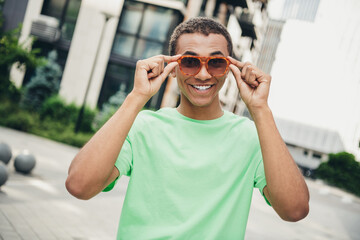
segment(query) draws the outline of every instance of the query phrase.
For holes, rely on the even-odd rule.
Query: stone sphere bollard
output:
[[[30,173],[35,166],[36,162],[36,160],[34,156],[27,151],[24,151],[24,152],[18,155],[14,160],[14,166],[16,171],[22,173],[26,174]]]
[[[0,160],[0,186],[4,185],[8,178],[8,173],[6,165],[2,162]]]
[[[4,164],[8,164],[8,163],[10,160],[12,156],[11,148],[5,143],[1,142],[0,145],[0,162],[1,160]]]

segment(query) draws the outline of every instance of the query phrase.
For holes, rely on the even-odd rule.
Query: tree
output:
[[[21,26],[13,30],[6,32],[2,30],[4,20],[2,15],[2,11],[0,11],[0,99],[10,98],[13,100],[18,101],[20,98],[20,93],[10,80],[10,72],[11,66],[15,63],[19,63],[18,67],[19,66],[24,65],[30,68],[34,68],[44,63],[43,59],[37,57],[38,50],[30,50],[25,48],[24,45],[19,43],[19,38]],[[2,5],[4,1],[0,0],[0,10],[2,10]]]
[[[57,52],[54,50],[48,54],[47,63],[46,65],[41,66],[36,69],[36,74],[25,87],[25,92],[21,102],[21,106],[26,109],[33,111],[39,112],[45,100],[58,92],[60,84],[60,79],[62,74],[62,70],[59,64],[56,63],[57,57]]]
[[[336,186],[360,196],[360,163],[356,161],[354,155],[346,152],[341,152],[336,154],[329,154],[329,159],[327,162],[321,163],[316,172],[316,176],[324,180],[330,184]]]

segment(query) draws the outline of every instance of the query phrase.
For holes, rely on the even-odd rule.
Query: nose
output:
[[[212,77],[207,70],[205,64],[202,64],[202,65],[199,72],[195,75],[195,78],[201,80],[205,81],[206,80],[210,79]]]

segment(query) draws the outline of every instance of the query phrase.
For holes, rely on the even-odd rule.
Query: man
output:
[[[194,18],[181,24],[175,29],[170,41],[170,56],[157,56],[137,62],[134,80],[134,88],[122,105],[112,117],[79,152],[71,164],[66,185],[69,192],[80,199],[89,199],[104,190],[108,191],[113,187],[117,178],[122,175],[131,176],[119,224],[118,239],[243,239],[249,211],[253,187],[259,188],[266,200],[283,219],[289,221],[297,221],[305,217],[308,212],[309,193],[303,178],[280,136],[267,103],[271,77],[249,63],[242,63],[232,58],[232,45],[230,36],[222,25],[208,18]],[[240,94],[251,114],[254,122],[221,109],[218,94],[230,70],[235,76]],[[176,108],[165,108],[155,112],[149,111],[140,111],[145,104],[159,89],[163,82],[170,73],[177,79],[181,94],[180,105]]]

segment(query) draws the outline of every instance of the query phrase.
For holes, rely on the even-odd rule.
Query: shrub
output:
[[[54,50],[48,53],[47,64],[36,69],[36,74],[25,87],[24,91],[25,91],[23,98],[21,102],[21,106],[26,109],[39,112],[45,100],[51,96],[57,93],[59,88],[60,80],[62,73],[61,67],[56,62],[57,56],[57,52]]]
[[[3,24],[4,20],[2,15],[1,6],[4,2],[3,0],[0,0],[0,101],[6,98],[18,102],[20,95],[18,89],[14,86],[10,80],[10,70],[14,63],[18,63],[17,66],[19,67],[24,65],[28,68],[35,68],[36,66],[40,66],[44,64],[43,58],[40,58],[36,55],[39,53],[39,49],[30,50],[24,46],[27,43],[19,43],[19,38],[21,29],[21,25],[15,29],[5,32],[3,30]]]
[[[345,152],[341,152],[336,154],[330,154],[328,162],[321,163],[316,172],[316,176],[324,180],[330,184],[341,188],[357,195],[360,196],[360,163],[355,160],[355,156],[349,153]]]
[[[66,104],[64,100],[59,96],[55,95],[49,98],[44,102],[40,111],[40,119],[43,120],[47,118],[51,119],[56,120],[65,124],[68,124],[76,121],[76,117],[78,112],[78,109],[75,104]]]
[[[18,130],[28,132],[30,132],[36,123],[37,119],[36,116],[30,113],[22,111],[20,111],[18,112],[9,114],[3,123],[5,126]]]
[[[76,123],[80,110],[74,103],[66,104],[65,100],[58,95],[54,95],[46,100],[43,104],[40,113],[40,118],[43,122],[48,120],[60,122],[65,125],[74,124]],[[92,125],[94,119],[96,114],[96,110],[93,110],[88,107],[85,107],[81,124],[79,130],[82,132],[90,133],[94,132]]]

